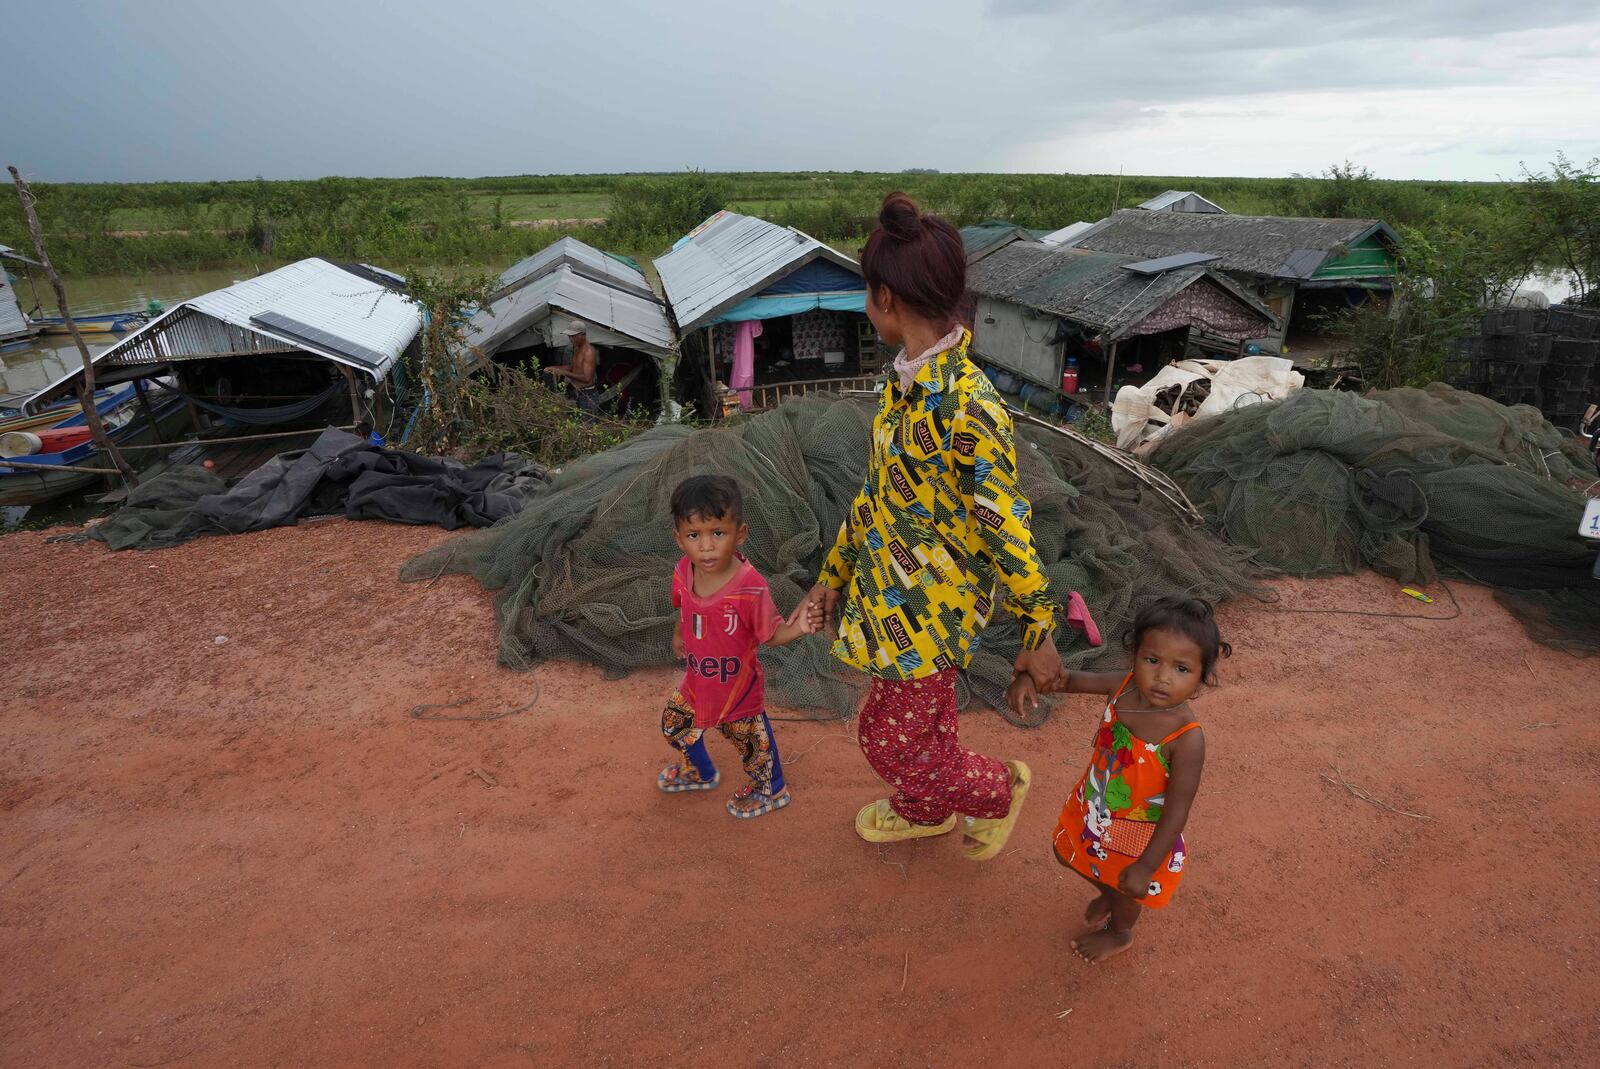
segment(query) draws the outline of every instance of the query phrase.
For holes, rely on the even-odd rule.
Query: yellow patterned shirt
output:
[[[971,333],[963,331],[959,344],[930,358],[904,392],[893,373],[885,385],[874,424],[868,473],[826,560],[819,581],[845,593],[839,635],[832,652],[837,659],[877,677],[904,680],[926,677],[944,669],[966,667],[994,608],[998,577],[1007,609],[1020,619],[1026,648],[1041,646],[1055,625],[1055,606],[1030,535],[1031,506],[1017,488],[1012,422],[997,391],[966,355]]]

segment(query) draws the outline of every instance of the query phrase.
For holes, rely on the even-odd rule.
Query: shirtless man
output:
[[[543,370],[554,378],[565,378],[571,383],[574,399],[579,408],[590,413],[598,410],[599,392],[596,386],[598,353],[586,336],[586,325],[581,321],[574,319],[562,333],[570,340],[574,350],[570,364],[548,366]]]

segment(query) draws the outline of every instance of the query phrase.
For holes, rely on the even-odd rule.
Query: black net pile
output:
[[[750,535],[744,552],[768,580],[780,610],[791,610],[808,590],[865,474],[873,406],[862,400],[807,397],[739,423],[708,429],[660,426],[609,451],[574,462],[521,513],[485,530],[463,536],[408,562],[400,578],[425,581],[444,573],[469,573],[498,594],[501,662],[521,668],[548,658],[585,660],[618,674],[640,667],[672,664],[669,577],[680,554],[671,536],[668,502],[675,485],[692,474],[728,474],[741,482]],[[1066,662],[1075,668],[1123,657],[1117,642],[1142,600],[1181,590],[1218,601],[1251,588],[1243,556],[1191,525],[1136,478],[1059,433],[1029,428],[1018,436],[1020,486],[1033,503],[1035,540],[1056,592],[1080,591],[1108,641],[1096,651],[1071,632],[1059,641]],[[775,702],[825,718],[850,716],[866,679],[831,660],[828,641],[818,637],[762,652],[763,663]],[[1018,647],[1019,633],[1008,613],[998,612],[965,678],[965,693],[999,709]]]
[[[1361,397],[1350,393],[1302,390],[1283,401],[1250,406],[1190,425],[1161,442],[1151,460],[1180,483],[1232,544],[1251,550],[1259,565],[1303,577],[1350,573],[1365,565],[1404,582],[1430,582],[1441,572],[1497,587],[1536,639],[1579,653],[1600,651],[1600,588],[1591,575],[1596,549],[1577,534],[1585,499],[1581,488],[1595,477],[1582,454],[1532,408],[1506,406],[1435,383],[1427,388],[1384,391]]]

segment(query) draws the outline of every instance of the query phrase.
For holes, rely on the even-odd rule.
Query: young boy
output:
[[[790,800],[764,703],[764,677],[757,653],[761,644],[783,645],[818,628],[817,614],[809,614],[793,625],[783,623],[764,580],[738,551],[749,531],[742,519],[742,497],[736,481],[724,476],[696,476],[686,480],[675,489],[670,504],[676,542],[684,554],[672,578],[672,604],[680,610],[680,621],[673,637],[673,653],[688,660],[684,681],[669,700],[662,718],[662,733],[685,760],[667,766],[658,776],[658,789],[669,793],[712,790],[720,779],[704,743],[703,733],[714,726],[737,747],[750,783],[739,789],[727,803],[729,813],[746,820],[786,807]]]

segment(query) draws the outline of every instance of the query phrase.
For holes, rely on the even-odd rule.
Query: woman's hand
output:
[[[1020,651],[1013,667],[1016,673],[1026,673],[1031,677],[1036,689],[1043,692],[1049,692],[1054,684],[1062,677],[1065,671],[1052,634],[1036,649]]]
[[[840,595],[840,591],[819,582],[807,595],[785,621],[792,626],[800,626],[803,619],[809,617],[812,631],[825,630],[831,636],[835,630],[834,619]]]

